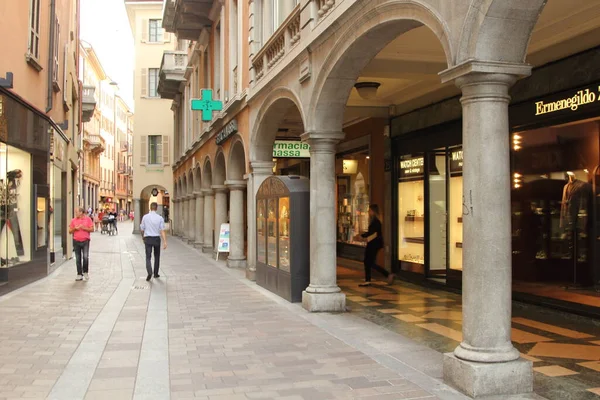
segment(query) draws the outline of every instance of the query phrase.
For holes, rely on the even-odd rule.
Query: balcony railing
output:
[[[84,134],[83,141],[84,139],[84,150],[90,151],[95,154],[101,154],[105,149],[105,142],[103,138],[99,135],[95,134]]]
[[[274,68],[281,59],[299,42],[301,35],[301,19],[300,5],[297,5],[288,17],[255,56],[252,61],[252,65],[254,70],[254,80],[258,81],[269,71]]]
[[[95,87],[87,85],[83,87],[82,100],[82,122],[88,122],[92,119],[96,106],[96,101],[94,96],[95,94]]]
[[[185,82],[185,73],[188,62],[188,56],[187,52],[179,51],[166,51],[163,55],[160,72],[158,88],[158,92],[162,98],[173,99],[179,94],[180,83]]]
[[[318,9],[318,13],[319,17],[321,17],[328,13],[334,6],[335,4],[335,0],[317,0]]]
[[[180,39],[197,40],[200,35],[202,29],[210,27],[212,23],[209,15],[213,5],[213,0],[165,0],[163,11],[163,27],[166,31],[174,33]]]

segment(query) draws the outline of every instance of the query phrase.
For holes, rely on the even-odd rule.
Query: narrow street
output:
[[[300,306],[286,303],[243,278],[243,271],[229,270],[173,237],[162,259],[161,279],[146,283],[142,243],[138,236],[131,236],[131,224],[122,223],[119,236],[111,237],[94,233],[92,237],[90,281],[76,283],[73,261],[68,262],[47,278],[0,298],[0,399],[28,398],[65,400],[88,399],[259,399],[312,400],[369,398],[373,400],[394,399],[466,399],[438,381],[438,368],[428,368],[442,360],[439,353],[353,315],[307,314]],[[402,361],[394,355],[412,355],[412,361]]]

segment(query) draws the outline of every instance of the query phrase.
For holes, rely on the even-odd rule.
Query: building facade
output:
[[[248,22],[248,3],[240,1],[200,3],[190,9],[183,7],[181,1],[170,1],[165,4],[163,20],[163,26],[176,37],[178,46],[177,50],[164,53],[160,74],[159,92],[162,97],[172,99],[175,133],[174,149],[175,159],[174,169],[175,203],[174,232],[206,252],[217,252],[220,232],[224,224],[228,224],[230,233],[230,245],[228,250],[227,262],[230,267],[246,267],[246,175],[248,171],[247,145],[249,138],[249,111],[246,99],[250,80],[248,47],[242,44]],[[192,110],[193,99],[212,99],[221,103],[217,111]],[[204,17],[191,18],[192,14]]]
[[[170,204],[173,188],[172,169],[173,117],[170,109],[171,101],[161,98],[158,93],[159,73],[164,51],[176,50],[176,43],[173,37],[162,29],[162,1],[140,1],[126,0],[125,3],[134,39],[135,57],[134,107],[136,115],[133,125],[133,162],[132,166],[133,180],[134,232],[139,232],[140,217],[149,211],[149,206],[153,201],[159,204],[159,212],[169,219]]]
[[[303,306],[310,311],[345,311],[345,297],[337,283],[337,265],[359,260],[364,246],[357,237],[368,228],[368,204],[380,204],[386,242],[381,262],[405,279],[463,290],[462,343],[444,358],[444,379],[470,396],[505,395],[532,391],[532,366],[511,345],[511,309],[513,296],[579,313],[599,314],[600,304],[594,294],[600,283],[600,158],[597,60],[600,40],[599,4],[583,0],[566,3],[559,1],[463,0],[450,3],[426,0],[268,0],[196,2],[191,0],[165,0],[163,25],[178,37],[179,51],[165,56],[160,76],[164,97],[174,99],[176,164],[174,181],[176,201],[175,233],[213,250],[215,233],[226,214],[227,180],[246,179],[246,216],[240,218],[247,228],[245,250],[247,277],[254,279],[258,262],[280,271],[282,243],[264,232],[265,217],[276,222],[283,216],[276,205],[265,213],[255,201],[259,186],[272,174],[310,177],[310,273],[310,282],[303,295]],[[242,151],[235,153],[220,139],[235,130],[226,124],[240,114],[233,105],[238,82],[242,85],[240,104],[248,115],[248,126],[237,124]],[[202,125],[189,100],[200,97],[204,87],[223,102],[223,110],[216,112]],[[233,254],[238,216],[232,201],[229,208]],[[243,159],[244,170],[235,166]],[[234,53],[243,57],[237,64]]]
[[[0,234],[0,281],[9,281],[4,290],[14,289],[13,282],[26,283],[45,275],[72,255],[72,246],[67,227],[75,206],[79,204],[81,197],[78,182],[79,156],[82,128],[80,105],[82,93],[78,75],[79,31],[79,2],[74,0],[58,2],[39,0],[14,2],[4,2],[0,8],[0,33],[12,39],[0,45],[3,55],[0,61],[0,174],[2,230]]]

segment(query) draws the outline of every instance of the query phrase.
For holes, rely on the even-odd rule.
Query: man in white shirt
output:
[[[146,261],[146,268],[148,273],[146,281],[150,281],[153,272],[151,263],[152,253],[154,250],[154,278],[160,278],[159,272],[161,245],[161,238],[162,236],[163,249],[167,249],[167,243],[164,218],[156,213],[158,207],[157,203],[153,203],[150,205],[151,211],[143,217],[140,226],[141,234],[145,243]]]

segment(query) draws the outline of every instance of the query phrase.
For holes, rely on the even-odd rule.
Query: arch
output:
[[[444,51],[448,66],[453,66],[453,50],[450,40],[449,29],[440,15],[429,5],[417,0],[370,0],[369,4],[378,3],[363,14],[357,17],[356,22],[348,25],[344,32],[335,36],[340,38],[334,45],[321,68],[315,84],[308,111],[309,117],[307,131],[340,131],[342,127],[344,111],[351,91],[362,70],[385,46],[404,33],[422,26],[428,27],[438,38]]]
[[[203,164],[203,171],[202,188],[205,189],[210,189],[212,185],[212,168],[211,161],[208,155],[206,157]]]
[[[250,161],[272,161],[273,144],[279,127],[291,107],[296,107],[301,117],[303,125],[306,126],[306,119],[302,104],[295,92],[286,87],[278,87],[271,91],[263,102],[261,106],[251,133],[250,146]]]
[[[222,149],[220,147],[216,155],[213,171],[212,185],[216,185],[221,186],[225,184],[226,176],[226,170],[225,157]]]
[[[188,195],[193,194],[194,188],[194,180],[193,171],[194,170],[190,169],[187,174],[187,183],[188,181],[187,189],[187,193]]]
[[[184,174],[182,178],[182,187],[181,194],[182,196],[186,196],[188,192],[187,185],[187,177],[185,173]]]
[[[150,211],[150,202],[158,202],[158,213],[161,214],[163,213],[163,199],[167,190],[166,188],[161,185],[149,185],[141,190],[140,195],[140,213],[139,217],[146,214]],[[159,191],[158,196],[152,196],[152,190],[156,188]]]
[[[456,62],[458,64],[470,59],[518,63],[524,63],[532,32],[547,1],[548,0],[533,0],[525,2],[518,0],[472,0],[472,4],[466,17],[460,40]]]
[[[194,185],[194,191],[197,192],[201,190],[202,186],[202,177],[200,165],[198,162],[194,168],[193,167]]]
[[[242,138],[238,136],[237,140],[235,140],[230,148],[227,166],[227,180],[243,180],[246,173],[246,160],[245,149]]]

